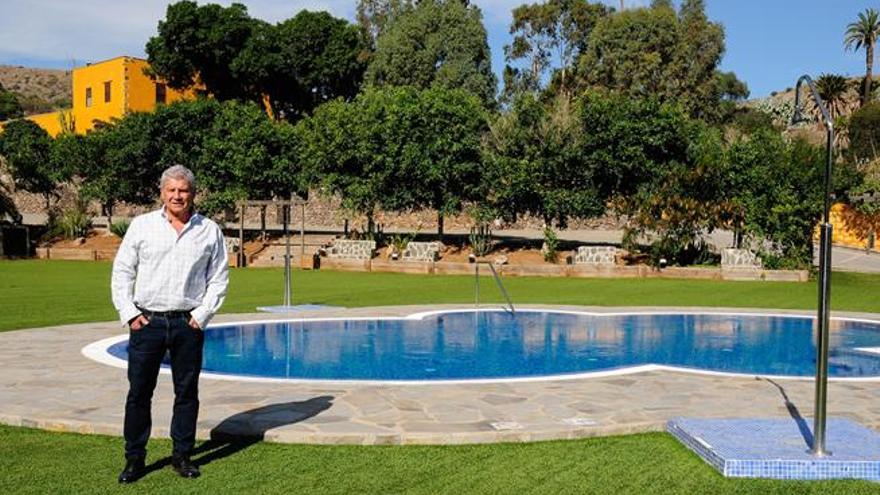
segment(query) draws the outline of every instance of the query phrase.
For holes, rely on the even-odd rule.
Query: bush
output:
[[[866,105],[853,114],[850,118],[849,126],[850,150],[851,154],[858,160],[872,160],[880,156],[880,121],[880,103],[875,102]]]
[[[58,222],[61,234],[64,238],[73,239],[86,236],[91,226],[91,218],[83,204],[79,202],[75,206],[62,212]]]
[[[544,232],[544,249],[541,249],[545,262],[556,263],[558,257],[559,241],[557,234],[549,227],[545,227]]]
[[[124,237],[130,224],[130,220],[121,220],[111,224],[109,228],[110,232],[120,238]]]
[[[469,237],[472,253],[477,257],[481,257],[486,256],[492,249],[491,230],[486,224],[481,224],[471,228]]]

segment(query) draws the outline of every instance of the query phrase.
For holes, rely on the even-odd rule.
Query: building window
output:
[[[85,93],[85,106],[87,107],[91,107],[93,103],[92,94],[92,89],[91,87],[87,87]]]
[[[111,101],[111,81],[108,81],[104,82],[104,102],[106,103]]]
[[[167,93],[165,84],[157,83],[155,91],[156,103],[159,104],[166,104]]]

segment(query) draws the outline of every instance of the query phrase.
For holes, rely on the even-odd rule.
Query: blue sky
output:
[[[824,71],[856,76],[864,74],[864,52],[844,52],[842,40],[847,24],[855,20],[858,13],[869,7],[880,9],[880,1],[854,0],[706,0],[709,18],[725,25],[727,49],[721,68],[735,73],[750,86],[753,97],[765,96],[771,91],[793,86],[798,76],[805,73],[817,76]],[[155,33],[157,22],[163,18],[168,0],[0,0],[0,64],[53,68],[67,68],[120,55],[144,56],[143,48],[147,39]],[[326,10],[339,17],[354,20],[356,0],[238,0],[247,5],[252,16],[274,22],[289,18],[301,9]],[[483,11],[496,74],[503,69],[503,46],[510,42],[509,28],[511,8],[527,2],[520,0],[473,0]],[[649,0],[624,0],[628,7],[643,5]],[[606,0],[609,5],[619,6],[619,0]],[[215,2],[227,5],[232,2],[224,0]]]

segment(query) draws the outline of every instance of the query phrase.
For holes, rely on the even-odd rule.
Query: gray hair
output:
[[[186,180],[190,186],[191,192],[195,193],[196,185],[195,177],[192,171],[182,165],[177,164],[171,166],[165,170],[163,172],[160,179],[159,185],[161,189],[169,179],[182,180]]]

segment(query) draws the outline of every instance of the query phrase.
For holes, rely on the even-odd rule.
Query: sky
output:
[[[856,0],[706,0],[708,17],[725,27],[727,49],[720,69],[734,72],[749,85],[752,97],[763,97],[774,91],[793,86],[800,75],[809,74],[815,77],[825,72],[854,76],[864,75],[865,53],[844,50],[843,35],[847,25],[855,20],[858,13],[869,7],[880,9],[880,1]],[[144,47],[149,37],[155,35],[158,21],[164,18],[167,0],[0,0],[0,64],[47,68],[69,68],[122,55],[145,57]],[[291,17],[301,9],[325,10],[338,17],[354,20],[357,0],[237,0],[246,5],[251,16],[272,22],[277,22]],[[500,75],[504,65],[503,47],[511,41],[509,30],[512,8],[534,0],[472,0],[483,12],[495,72]],[[648,0],[624,0],[627,8],[648,4]],[[208,3],[231,4],[228,0],[210,2],[199,0],[200,4]],[[620,0],[603,0],[607,4],[618,7]]]

